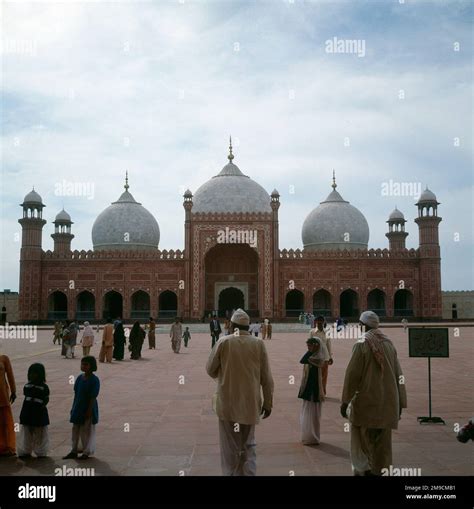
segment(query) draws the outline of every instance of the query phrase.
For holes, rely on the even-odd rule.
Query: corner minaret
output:
[[[389,241],[389,249],[393,250],[406,249],[405,241],[408,234],[405,230],[405,225],[406,221],[402,212],[395,207],[394,211],[391,213],[387,222],[389,227],[389,232],[385,234]]]
[[[442,220],[437,213],[437,207],[439,204],[434,193],[427,188],[422,193],[417,203],[418,211],[418,216],[415,220],[419,228],[419,279],[420,311],[419,315],[424,318],[435,319],[441,318],[442,314],[441,289],[440,252],[439,239],[439,224]]]
[[[64,209],[58,213],[53,223],[55,226],[55,233],[51,235],[54,241],[54,252],[62,254],[67,253],[71,251],[71,242],[74,236],[71,232],[71,226],[73,223],[69,214]]]
[[[46,222],[42,217],[42,211],[45,206],[40,195],[34,189],[26,195],[23,201],[20,205],[23,209],[23,217],[18,220],[22,228],[22,240],[20,254],[19,308],[20,321],[39,320],[41,315],[41,286],[42,230]]]

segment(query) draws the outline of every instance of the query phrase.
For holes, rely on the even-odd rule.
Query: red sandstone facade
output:
[[[177,314],[187,321],[198,321],[207,313],[217,309],[222,316],[224,310],[243,305],[254,317],[294,321],[301,311],[334,317],[355,318],[364,309],[374,309],[384,319],[400,319],[405,316],[426,320],[437,319],[442,316],[440,266],[437,203],[418,203],[419,249],[405,249],[404,221],[389,220],[389,249],[315,251],[279,249],[278,226],[279,195],[271,195],[271,213],[201,214],[192,212],[192,194],[187,194],[184,199],[185,219],[185,243],[183,251],[119,251],[70,251],[72,236],[70,228],[56,224],[54,251],[42,251],[43,205],[23,203],[23,218],[19,220],[23,230],[20,264],[20,321],[41,321],[61,319],[102,320],[108,316],[121,316],[125,319],[170,318]],[[219,243],[219,231],[227,229],[256,231],[258,245]]]

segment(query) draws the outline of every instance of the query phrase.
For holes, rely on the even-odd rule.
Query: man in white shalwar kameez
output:
[[[397,352],[392,342],[379,330],[379,318],[373,311],[364,311],[360,317],[360,324],[366,328],[360,340],[354,345],[351,358],[345,376],[342,398],[341,413],[343,417],[348,417],[351,424],[351,458],[354,475],[381,475],[382,468],[389,468],[392,463],[392,444],[391,437],[392,429],[397,429],[402,410],[407,406],[404,378],[397,356]]]
[[[219,429],[221,453],[221,462],[223,475],[256,475],[256,456],[255,427],[263,413],[264,420],[271,414],[273,400],[273,382],[266,348],[263,341],[256,341],[249,332],[249,316],[240,308],[233,313],[231,320],[231,334],[223,337],[214,345],[206,366],[207,373],[213,378],[217,379],[217,392],[215,398],[215,410],[219,419]]]

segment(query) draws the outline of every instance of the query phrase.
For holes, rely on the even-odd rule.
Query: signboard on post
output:
[[[445,358],[449,357],[449,345],[448,328],[409,328],[409,357],[440,357]]]
[[[441,358],[445,358],[449,357],[449,328],[409,328],[409,357],[423,357],[428,358],[428,379],[429,401],[429,416],[418,417],[419,423],[436,423],[445,424],[445,421],[439,417],[432,416],[431,387],[431,357]]]

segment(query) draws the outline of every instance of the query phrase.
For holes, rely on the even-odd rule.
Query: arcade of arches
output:
[[[393,309],[389,315],[386,303],[386,293],[377,288],[368,292],[366,302],[361,302],[359,294],[356,290],[351,289],[347,289],[341,292],[337,298],[339,303],[337,316],[354,319],[359,317],[360,313],[364,310],[371,310],[377,313],[381,317],[407,317],[414,316],[413,299],[413,295],[408,289],[400,289],[395,292],[393,296]],[[324,289],[320,289],[315,292],[312,297],[312,307],[305,302],[305,296],[303,292],[297,289],[292,289],[286,293],[285,304],[285,309],[286,317],[295,317],[304,312],[312,312],[315,316],[320,315],[327,317],[332,316],[332,306],[334,298],[330,292]]]

